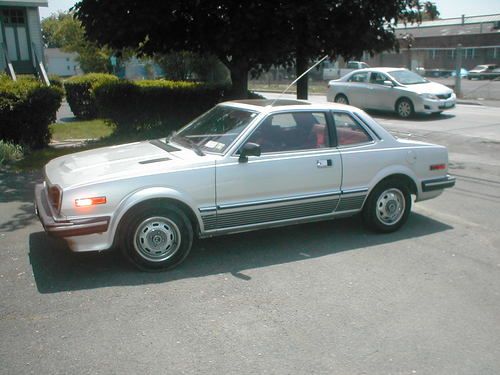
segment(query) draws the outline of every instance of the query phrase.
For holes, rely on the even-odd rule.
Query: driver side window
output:
[[[295,151],[329,147],[328,127],[325,114],[320,112],[296,112],[292,113],[281,113],[268,116],[259,126],[247,141],[260,145],[262,153],[280,152]]]

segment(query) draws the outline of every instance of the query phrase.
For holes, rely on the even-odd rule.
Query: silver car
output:
[[[444,111],[455,107],[456,97],[453,90],[441,84],[429,81],[417,74],[406,69],[396,68],[370,68],[355,71],[337,80],[330,81],[327,96],[327,101],[351,105],[365,109],[395,111],[400,117],[405,118],[411,117],[415,113],[439,114]]]
[[[195,120],[175,134],[167,138],[90,150],[56,158],[45,165],[45,181],[35,189],[36,210],[45,230],[52,235],[64,238],[73,252],[98,251],[119,247],[126,258],[141,269],[164,269],[173,267],[186,259],[194,239],[284,225],[349,216],[362,212],[365,222],[373,229],[382,232],[392,232],[401,227],[409,216],[413,195],[418,202],[436,197],[446,188],[454,185],[455,179],[447,174],[448,156],[446,147],[425,143],[394,138],[366,113],[354,107],[336,104],[313,104],[303,101],[246,100],[222,103]]]

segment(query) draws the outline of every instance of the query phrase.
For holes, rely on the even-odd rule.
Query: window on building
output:
[[[6,25],[25,24],[24,10],[20,9],[4,9],[1,14],[2,16],[3,23]]]
[[[436,51],[435,49],[431,49],[429,50],[428,51],[428,55],[429,59],[430,59],[434,60],[436,57]]]
[[[474,48],[466,48],[464,57],[467,59],[473,59],[475,57],[476,53]]]
[[[499,55],[500,57],[499,49],[494,47],[492,48],[487,48],[486,50],[486,54],[487,58],[492,59],[490,58],[496,59]]]

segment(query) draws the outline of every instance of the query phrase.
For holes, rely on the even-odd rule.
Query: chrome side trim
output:
[[[215,206],[211,206],[207,207],[201,207],[198,209],[200,213],[212,212],[217,210],[217,207]]]
[[[342,190],[342,195],[355,194],[366,193],[368,192],[368,188],[358,188],[356,189],[352,189]]]
[[[332,192],[319,193],[288,197],[279,198],[245,202],[239,203],[218,205],[216,209],[222,210],[229,209],[246,207],[277,203],[290,202],[316,198],[331,197],[337,196],[341,194],[341,191],[330,191]]]

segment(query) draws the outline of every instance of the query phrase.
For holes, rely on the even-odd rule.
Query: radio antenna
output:
[[[322,62],[329,56],[327,55],[326,55],[322,58],[307,70],[294,80],[278,97],[271,103],[271,108],[275,103],[275,102],[279,100],[289,89],[291,87],[299,80],[304,76],[310,71]]]

